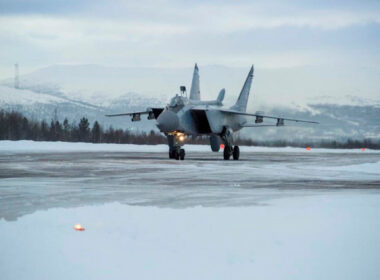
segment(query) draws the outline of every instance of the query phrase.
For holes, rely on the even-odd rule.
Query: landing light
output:
[[[82,225],[78,224],[75,224],[74,227],[75,230],[80,231],[84,231],[85,230],[83,226],[82,228]]]
[[[178,136],[178,140],[181,142],[183,142],[185,140],[185,136],[182,134]]]

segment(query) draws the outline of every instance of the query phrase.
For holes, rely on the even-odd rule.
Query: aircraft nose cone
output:
[[[171,111],[165,111],[161,113],[157,119],[157,126],[160,130],[162,132],[172,132],[176,130],[178,130],[179,122],[178,115]]]

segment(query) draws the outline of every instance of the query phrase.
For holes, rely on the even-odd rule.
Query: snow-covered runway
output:
[[[186,161],[168,160],[166,146],[100,145],[77,143],[38,143],[30,141],[0,141],[0,274],[7,279],[162,279],[346,279],[378,279],[380,254],[378,238],[380,232],[380,152],[368,151],[321,150],[253,148],[242,148],[241,161],[223,161],[221,153],[211,153],[206,146],[187,146]],[[72,227],[79,222],[85,226],[85,232],[75,232]]]
[[[14,221],[17,217],[42,209],[48,209],[54,207],[70,207],[109,202],[118,202],[131,205],[144,205],[177,208],[183,208],[197,206],[247,206],[261,204],[269,199],[287,196],[310,195],[317,193],[335,191],[339,189],[380,189],[380,153],[375,151],[345,150],[311,150],[288,148],[258,148],[242,147],[241,161],[223,161],[221,153],[211,153],[209,146],[187,146],[186,161],[169,160],[166,145],[150,146],[93,144],[20,141],[16,142],[0,141],[0,218]]]

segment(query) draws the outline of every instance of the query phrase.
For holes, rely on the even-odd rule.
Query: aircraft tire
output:
[[[233,151],[233,159],[235,160],[239,160],[240,152],[240,150],[238,146],[234,146]]]
[[[181,159],[180,158],[180,154],[178,150],[174,150],[176,151],[173,151],[174,155],[174,158],[177,160]]]
[[[174,159],[174,151],[169,150],[169,159]]]
[[[231,155],[231,148],[227,146],[224,148],[223,154],[224,158],[224,160],[229,160]]]
[[[180,149],[179,155],[180,159],[180,160],[184,160],[185,156],[185,150],[184,149]]]

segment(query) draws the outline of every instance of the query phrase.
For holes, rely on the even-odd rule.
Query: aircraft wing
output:
[[[242,127],[274,127],[279,126],[275,124],[271,125],[265,125],[249,124],[243,124]]]
[[[242,115],[247,116],[251,116],[256,117],[255,123],[262,123],[264,118],[272,119],[276,119],[277,120],[277,124],[274,126],[280,126],[284,125],[284,121],[300,122],[304,123],[308,123],[319,124],[319,122],[306,120],[301,120],[297,119],[287,118],[275,116],[271,116],[255,113],[256,114],[250,113],[242,112],[234,110],[226,109],[222,109],[219,111],[229,114]],[[251,125],[247,126],[248,127],[252,127]]]
[[[132,116],[136,114],[149,114],[150,111],[142,111],[140,112],[134,112],[126,113],[114,114],[110,114],[104,115],[107,117],[111,117],[126,116]]]
[[[164,109],[165,108],[147,108],[147,110],[146,111],[134,112],[123,113],[115,114],[109,114],[104,116],[108,117],[112,117],[127,116],[132,116],[132,121],[140,121],[141,119],[141,115],[147,114],[149,120],[152,119],[157,119],[158,117]]]

